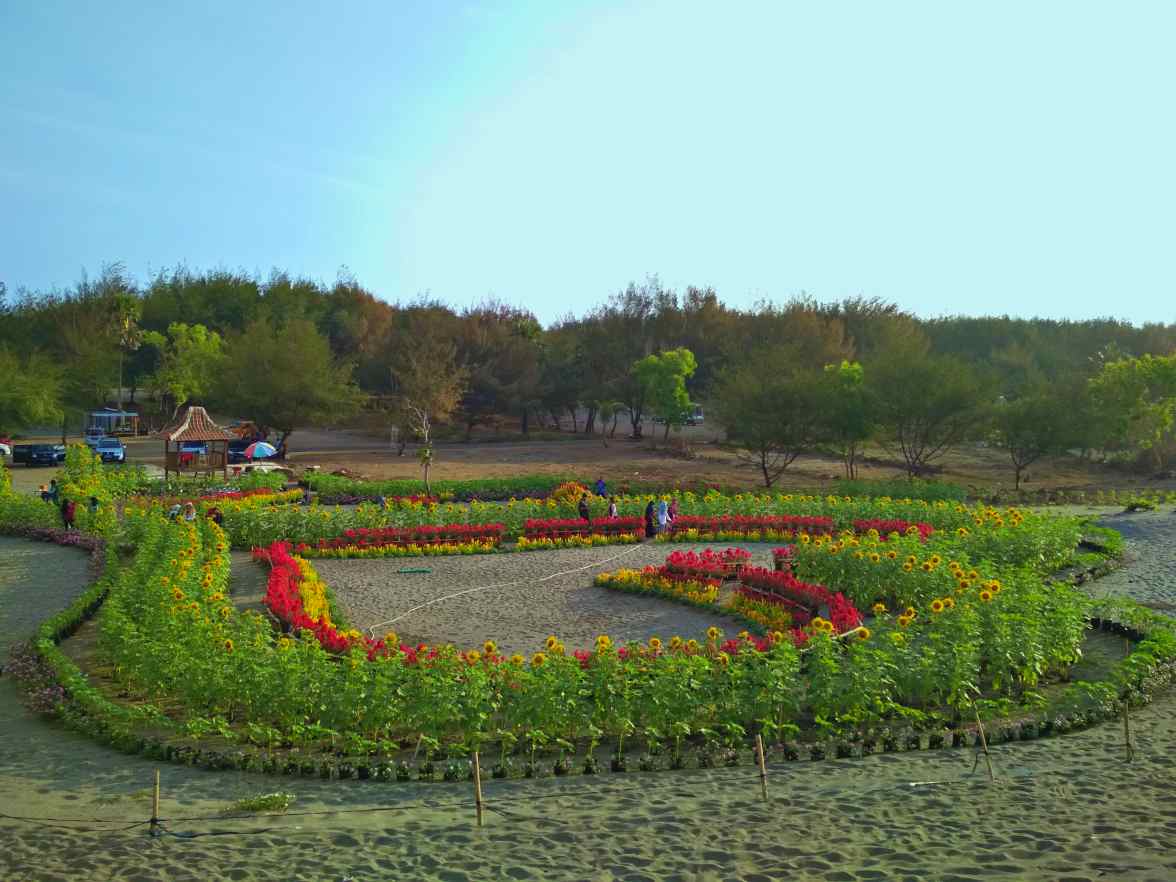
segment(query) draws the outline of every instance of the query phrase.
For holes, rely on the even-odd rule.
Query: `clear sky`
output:
[[[391,301],[426,292],[459,306],[492,295],[531,308],[543,321],[587,309],[631,281],[656,273],[667,286],[713,285],[725,301],[746,307],[759,298],[878,296],[922,315],[1000,313],[1176,322],[1176,51],[1176,3],[1166,2],[697,2],[299,2],[14,2],[0,5],[0,277],[10,289],[66,287],[115,260],[140,279],[181,261],[196,269],[223,267],[267,275],[273,266],[329,282],[345,264],[364,285]]]

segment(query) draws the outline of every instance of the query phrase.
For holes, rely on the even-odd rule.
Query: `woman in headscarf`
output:
[[[658,532],[660,533],[665,532],[669,521],[668,504],[664,499],[659,501],[657,510]]]
[[[651,499],[648,503],[644,512],[645,524],[645,534],[647,538],[653,538],[656,534],[655,507],[655,502]]]

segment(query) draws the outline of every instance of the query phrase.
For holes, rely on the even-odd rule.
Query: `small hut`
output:
[[[186,467],[191,472],[213,475],[218,468],[227,481],[228,449],[229,442],[236,439],[236,435],[213,422],[202,406],[189,406],[182,412],[177,420],[157,433],[156,437],[164,439],[165,445],[165,481],[173,470],[179,476]],[[203,445],[201,452],[183,450],[184,444]]]

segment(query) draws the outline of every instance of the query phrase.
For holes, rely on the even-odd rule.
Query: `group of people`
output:
[[[645,525],[645,534],[647,538],[652,538],[661,533],[667,532],[672,526],[678,515],[678,502],[676,498],[668,504],[664,499],[656,502],[651,499],[647,504],[644,515]]]
[[[672,502],[650,500],[646,507],[644,515],[646,537],[651,538],[670,529],[678,514],[678,502],[675,498]],[[578,505],[580,518],[587,522],[591,521],[587,492],[581,496]],[[611,518],[619,517],[615,497],[610,496],[606,517]],[[594,488],[596,496],[605,496],[607,488],[603,478],[598,478]]]
[[[64,528],[68,531],[75,529],[77,512],[77,502],[69,497],[63,497],[56,479],[51,479],[48,485],[41,485],[38,491],[43,501],[58,507]],[[87,506],[90,514],[97,514],[100,504],[97,497],[90,496]]]

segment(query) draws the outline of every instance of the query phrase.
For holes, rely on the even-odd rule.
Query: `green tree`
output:
[[[1109,422],[1114,435],[1128,445],[1149,453],[1155,466],[1162,465],[1161,444],[1170,433],[1176,416],[1176,355],[1154,356],[1148,354],[1138,358],[1120,358],[1104,363],[1100,371],[1089,383],[1092,397]]]
[[[224,345],[220,335],[199,324],[192,325],[176,322],[169,325],[166,337],[156,332],[146,332],[143,342],[158,352],[158,366],[150,381],[152,388],[171,401],[173,414],[191,399],[207,396],[213,391],[224,359]]]
[[[760,469],[766,487],[770,488],[799,455],[814,449],[821,435],[820,378],[815,372],[797,365],[787,347],[775,347],[730,366],[719,376],[714,395],[719,418],[725,428],[728,440],[737,445],[737,456]]]
[[[1045,456],[1061,454],[1072,445],[1074,434],[1074,419],[1067,402],[1055,395],[1048,388],[1036,387],[1016,399],[999,401],[993,412],[993,433],[995,444],[1007,451],[1014,468],[1015,488],[1019,489],[1026,468]]]
[[[872,391],[865,381],[865,371],[860,363],[844,360],[840,363],[825,366],[821,384],[821,403],[819,409],[821,417],[823,439],[834,448],[842,459],[846,479],[857,478],[857,463],[865,444],[873,435],[876,430],[875,406]]]
[[[277,445],[281,457],[287,452],[289,436],[300,426],[333,424],[353,414],[363,401],[362,394],[352,379],[352,365],[334,360],[326,339],[309,319],[295,318],[281,325],[264,315],[249,323],[243,332],[230,336],[226,347],[215,399],[225,409],[256,422],[263,431],[275,430],[281,433]]]
[[[395,389],[393,411],[394,417],[420,441],[418,456],[422,466],[426,494],[431,491],[429,473],[434,460],[433,433],[434,424],[446,420],[457,410],[467,386],[468,372],[458,361],[456,345],[447,333],[446,324],[438,324],[438,314],[429,310],[423,310],[410,319],[411,332],[401,339],[399,348],[391,354],[392,372]]]
[[[0,434],[34,425],[56,424],[62,417],[63,372],[51,359],[40,353],[34,353],[23,360],[5,347],[0,346],[0,407]]]
[[[932,460],[944,454],[980,429],[984,418],[987,391],[975,367],[955,358],[912,352],[904,348],[890,351],[871,366],[868,381],[878,408],[879,425],[888,440],[901,454],[909,476],[914,477],[924,472]]]
[[[658,354],[649,355],[633,364],[633,373],[645,391],[645,399],[653,413],[665,421],[665,439],[667,439],[671,427],[680,427],[684,422],[690,407],[690,400],[685,383],[694,373],[697,366],[693,353],[684,346]]]

